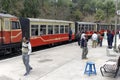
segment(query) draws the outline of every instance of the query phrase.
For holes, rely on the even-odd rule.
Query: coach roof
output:
[[[0,13],[0,17],[15,17],[15,16],[8,14]]]
[[[79,24],[94,24],[96,23],[90,22],[76,22]]]
[[[68,23],[74,23],[71,21],[57,20],[47,19],[41,19],[31,18],[27,18],[31,21],[40,22],[55,22]]]

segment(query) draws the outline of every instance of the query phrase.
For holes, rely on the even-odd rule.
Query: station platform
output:
[[[62,45],[55,47],[49,48],[47,49],[34,52],[30,55],[30,64],[33,68],[33,69],[28,76],[23,76],[25,72],[25,68],[22,61],[22,56],[19,56],[3,60],[0,61],[0,80],[119,80],[120,78],[120,70],[116,78],[108,77],[103,77],[100,72],[100,67],[109,59],[116,59],[120,54],[120,53],[117,53],[112,50],[109,52],[116,55],[112,56],[108,56],[107,53],[107,41],[105,38],[103,41],[103,46],[101,47],[97,46],[96,48],[92,48],[92,43],[90,39],[88,43],[88,47],[89,51],[87,56],[88,58],[88,59],[81,60],[82,53],[82,49],[78,46],[77,42],[73,42],[73,43]],[[86,64],[87,61],[91,61],[95,63],[97,75],[93,75],[87,76],[89,75],[84,74],[84,71]],[[119,44],[120,40],[120,39],[117,38],[117,45]]]

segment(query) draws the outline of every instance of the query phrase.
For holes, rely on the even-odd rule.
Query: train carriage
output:
[[[96,32],[97,30],[97,28],[96,23],[90,22],[75,22],[75,34],[77,34],[79,32],[85,32],[87,35],[89,39],[95,30]]]
[[[19,52],[21,44],[22,37],[22,33],[21,28],[19,23],[19,19],[17,17],[13,16],[14,15],[0,13],[0,55],[4,55],[2,54],[7,53],[5,54],[13,52],[16,51],[18,51]]]
[[[32,45],[32,47],[36,47],[38,46],[52,44],[61,42],[66,41],[70,40],[69,39],[69,35],[68,37],[69,31],[71,29],[73,34],[72,35],[72,41],[74,38],[75,27],[74,22],[70,21],[56,20],[43,19],[29,18],[21,18],[20,20],[23,32],[23,36],[25,36],[29,38]]]
[[[80,32],[85,32],[87,35],[89,39],[95,30],[101,34],[102,34],[107,30],[113,31],[114,34],[115,29],[115,25],[113,24],[102,23],[84,22],[78,22],[80,21],[75,22],[71,21],[57,20],[46,19],[30,18],[21,18],[19,19],[15,16],[8,14],[6,14],[0,13],[0,56],[1,54],[17,52],[19,53],[21,49],[21,45],[22,37],[25,37],[29,38],[32,45],[32,47],[36,47],[44,45],[51,45],[59,43],[73,40],[76,38],[77,38],[77,33]],[[120,29],[120,24],[118,24],[117,27],[117,33]],[[72,34],[71,40],[70,39],[70,33],[72,33],[71,36]],[[72,29],[72,32],[71,31]]]

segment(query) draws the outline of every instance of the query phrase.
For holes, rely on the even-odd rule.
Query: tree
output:
[[[99,9],[96,11],[95,18],[96,21],[100,21],[104,20],[105,17],[104,12],[103,10]]]
[[[115,5],[113,1],[109,0],[110,1],[106,1],[104,5],[104,9],[103,9],[106,15],[105,14],[106,19],[107,23],[108,21],[110,18],[111,16],[112,18],[115,14]]]
[[[74,21],[81,21],[83,17],[82,13],[81,13],[78,9],[74,11],[72,15]]]
[[[83,9],[86,16],[88,12],[88,15],[90,10],[90,5],[89,4],[85,4],[83,8]]]
[[[21,4],[21,0],[0,0],[1,7],[0,5],[1,9],[2,12],[2,10],[7,12],[8,13],[13,14],[17,16],[19,16],[21,14],[19,13],[23,5]]]
[[[23,17],[34,17],[34,18],[39,16],[40,13],[39,10],[40,5],[38,4],[40,3],[39,0],[24,0],[23,5],[24,3],[24,7],[21,11],[22,14],[20,15]]]

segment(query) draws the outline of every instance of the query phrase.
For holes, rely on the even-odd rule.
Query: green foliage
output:
[[[106,17],[109,17],[114,15],[115,11],[115,3],[114,5],[113,1],[109,0],[110,1],[106,1],[104,5],[104,10],[106,14]]]
[[[24,7],[21,11],[22,15],[20,16],[25,17],[38,17],[39,13],[40,15],[39,10],[39,0],[24,0],[23,5],[24,3]]]
[[[17,15],[21,14],[19,12],[21,8],[19,7],[23,6],[19,3],[21,1],[19,0],[0,0],[0,5],[1,11],[7,11],[5,12],[12,14]]]
[[[104,11],[100,9],[96,11],[95,18],[96,21],[103,21],[105,18]]]
[[[77,21],[81,21],[83,17],[82,12],[80,12],[77,8],[71,15],[72,20]]]
[[[115,0],[71,0],[73,1],[69,0],[0,0],[0,10],[3,11],[8,11],[6,12],[14,15],[15,15],[19,17],[33,17],[37,18],[35,17],[45,18],[56,19],[73,20],[81,20],[81,21],[85,19],[86,17],[93,16],[93,18],[95,14],[95,19],[98,20],[108,21],[115,16]],[[118,6],[118,9],[120,9],[120,6]],[[117,4],[120,5],[120,2]],[[104,16],[105,18],[102,17]]]
[[[104,12],[104,11],[100,9],[96,11],[95,18],[96,21],[100,21],[104,20],[105,17]]]

